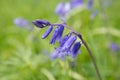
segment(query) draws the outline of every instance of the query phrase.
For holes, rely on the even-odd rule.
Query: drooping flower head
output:
[[[60,45],[56,48],[55,49],[51,56],[51,59],[55,59],[58,58],[63,59],[67,56],[69,55],[72,56],[72,57],[74,60],[80,48],[81,44],[80,42],[76,42],[77,38],[77,36],[71,32],[67,34],[63,37],[62,37],[64,29],[66,25],[64,23],[60,24],[52,24],[49,22],[45,20],[37,20],[33,21],[33,24],[39,28],[41,28],[48,27],[48,28],[44,34],[42,35],[42,39],[48,38],[47,37],[52,31],[54,26],[55,28],[53,32],[52,36],[50,40],[50,44],[55,44],[57,41],[59,44]]]

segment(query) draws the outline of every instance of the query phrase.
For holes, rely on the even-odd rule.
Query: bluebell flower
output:
[[[71,36],[66,42],[62,48],[62,50],[70,49],[70,48],[75,41],[76,41],[77,37],[75,36]]]
[[[58,4],[55,10],[55,13],[60,16],[61,19],[64,20],[65,20],[65,17],[66,15],[71,9],[70,3],[62,3],[62,2]]]
[[[43,28],[50,25],[50,23],[48,21],[44,20],[38,20],[40,19],[33,21],[33,24],[37,26],[35,27]]]
[[[71,0],[71,8],[74,8],[79,6],[83,4],[84,3],[83,0]]]
[[[76,36],[66,35],[65,35],[63,39],[61,41],[58,47],[59,48],[56,48],[54,53],[52,54],[51,58],[54,59],[58,57],[59,58],[63,60],[64,60],[65,57],[72,54],[69,53],[73,52],[71,50],[71,48],[73,44],[76,40]],[[53,56],[54,56],[54,57],[53,58]]]
[[[54,50],[54,51],[51,55],[51,59],[53,60],[57,58],[60,51],[56,50]]]
[[[81,46],[80,42],[76,42],[73,47],[72,50],[72,55],[71,53],[72,57],[72,58],[76,58],[77,52],[78,54],[79,49]]]
[[[42,35],[42,39],[45,39],[51,32],[53,28],[53,27],[54,26],[50,25],[45,33]]]
[[[64,10],[64,3],[59,3],[56,8],[55,11],[56,14],[60,16],[64,16],[66,12]]]
[[[14,20],[14,24],[19,27],[24,27],[28,29],[28,30],[32,30],[33,28],[33,27],[28,20],[21,18],[15,18]]]
[[[64,26],[61,24],[59,24],[56,29],[55,29],[51,39],[50,42],[50,44],[54,44],[57,39],[58,43],[60,41],[64,30]]]
[[[56,28],[55,29],[53,33],[52,37],[50,41],[50,44],[54,44],[57,39],[57,38],[59,34],[59,28],[58,27]]]
[[[26,20],[22,18],[17,18],[15,19],[14,20],[14,24],[20,27],[23,27],[29,25],[29,22]]]
[[[93,0],[88,0],[88,9],[92,9],[93,5]]]
[[[61,39],[59,43],[59,47],[63,47],[65,43],[69,38],[71,35],[67,35],[69,34],[66,35]]]
[[[120,50],[119,46],[115,43],[111,43],[110,45],[110,49],[113,51],[117,51]]]
[[[64,27],[61,23],[60,25],[58,25],[59,30],[58,34],[59,33],[57,37],[57,41],[60,41],[61,40],[64,29]]]

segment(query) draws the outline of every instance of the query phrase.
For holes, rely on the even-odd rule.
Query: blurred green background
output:
[[[41,29],[34,27],[34,29],[33,30],[29,30],[25,28],[21,28],[17,26],[13,23],[14,19],[18,17],[22,17],[30,21],[32,26],[32,20],[38,19],[42,19],[50,21],[52,23],[59,21],[59,17],[54,13],[55,8],[58,3],[65,0],[0,0],[0,80],[98,80],[93,64],[89,55],[84,46],[81,47],[81,52],[74,61],[66,59],[67,60],[62,61],[58,59],[54,60],[54,61],[50,59],[50,55],[54,50],[55,45],[50,45],[49,42],[51,34],[47,39],[43,40],[41,39],[41,35],[43,34],[46,29]],[[120,49],[120,28],[119,24],[120,20],[120,0],[111,0],[111,4],[107,7],[105,8],[101,8],[99,4],[99,0],[94,0],[94,8],[91,10],[84,9],[75,15],[73,16],[67,21],[68,25],[72,26],[77,32],[81,33],[87,42],[92,51],[95,58],[103,80],[120,80],[120,50],[115,51],[113,51],[110,47],[111,44],[114,43],[118,45],[119,49]],[[95,18],[91,20],[90,17],[91,13],[95,10],[98,10],[98,14]],[[104,11],[106,16],[104,16],[102,11]]]

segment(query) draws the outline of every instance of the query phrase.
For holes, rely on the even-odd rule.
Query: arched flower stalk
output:
[[[74,30],[69,26],[65,23],[58,24],[56,23],[52,24],[49,22],[45,20],[41,20],[37,19],[38,20],[33,21],[33,24],[37,27],[41,28],[48,27],[48,28],[44,34],[43,33],[42,37],[44,40],[52,31],[54,26],[55,28],[50,41],[50,44],[54,44],[57,40],[59,43],[59,45],[55,50],[51,56],[52,59],[58,58],[63,59],[67,56],[71,56],[74,60],[75,59],[78,53],[82,43],[86,48],[91,58],[97,74],[98,75],[98,79],[101,80],[102,80],[97,66],[96,62],[92,53],[90,49],[80,33],[79,33]],[[64,28],[68,28],[67,29],[71,31],[63,37],[62,36],[64,29]],[[78,42],[76,42],[77,37],[78,38],[81,40]]]

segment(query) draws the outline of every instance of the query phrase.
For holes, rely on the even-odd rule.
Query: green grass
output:
[[[38,19],[38,18],[47,20],[53,23],[59,21],[59,17],[54,13],[54,10],[56,6],[60,1],[61,0],[50,0],[49,2],[46,0],[0,0],[0,80],[98,80],[97,77],[91,58],[90,58],[88,53],[84,46],[81,47],[81,50],[82,54],[78,55],[75,61],[75,65],[73,69],[70,65],[70,64],[72,60],[71,59],[67,59],[64,61],[57,59],[53,61],[50,59],[50,55],[53,51],[55,46],[49,44],[51,34],[47,39],[43,40],[41,39],[41,35],[44,33],[45,29],[41,29],[34,27],[34,30],[30,31],[24,28],[20,28],[15,25],[14,26],[13,20],[17,17],[22,17],[32,22],[32,20]],[[98,4],[98,0],[96,0],[96,1],[93,8],[98,9],[99,13],[92,22],[89,18],[89,16],[93,12],[85,9],[69,18],[68,22],[67,20],[68,25],[72,26],[77,32],[81,33],[87,42],[92,51],[95,58],[103,80],[119,80],[120,78],[120,61],[119,63],[120,57],[120,50],[115,52],[113,51],[109,48],[109,44],[113,42],[117,44],[120,48],[120,28],[119,24],[120,20],[120,13],[119,9],[120,5],[120,1],[118,0],[113,1],[111,5],[107,8],[105,8],[105,12],[108,18],[107,22],[103,20],[99,5]]]

